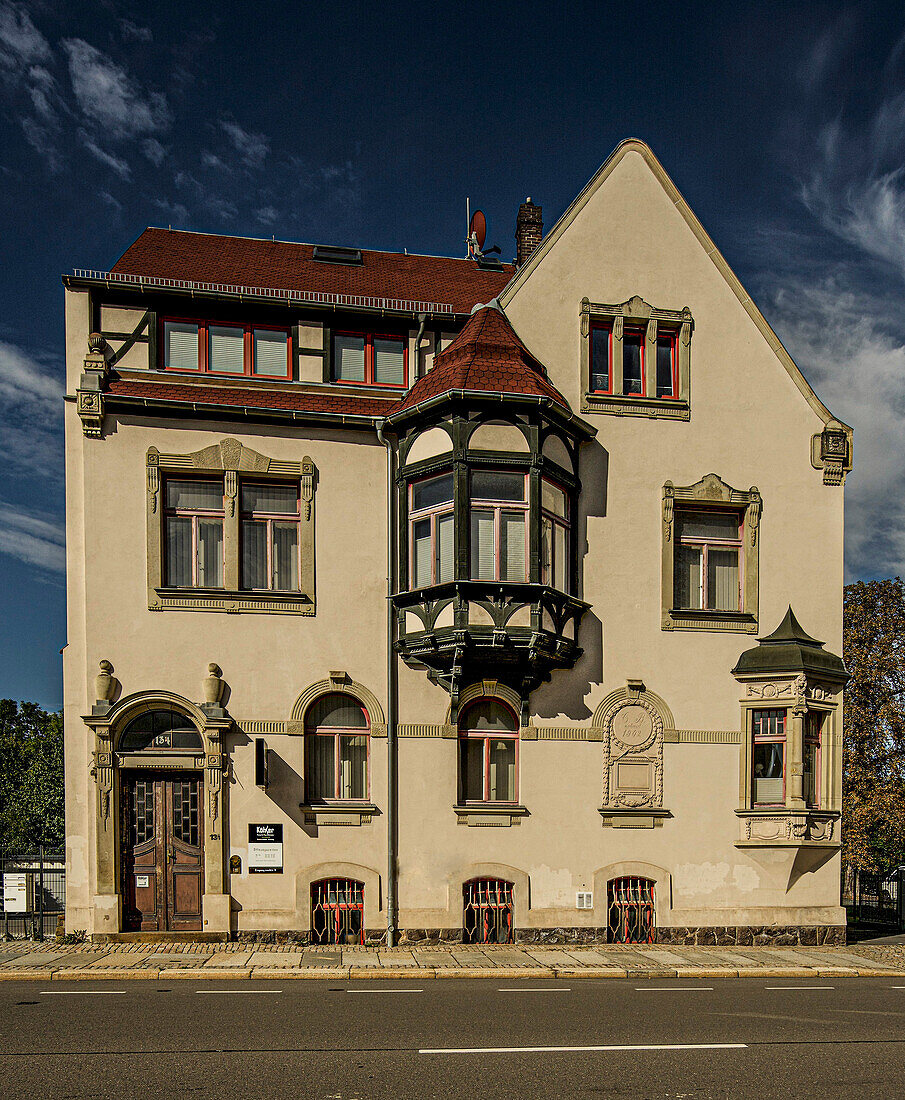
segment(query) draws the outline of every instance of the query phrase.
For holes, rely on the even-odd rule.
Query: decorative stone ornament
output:
[[[108,369],[108,346],[103,336],[97,333],[91,333],[88,338],[88,354],[84,361],[84,368],[76,394],[77,411],[82,423],[83,432],[86,437],[101,438],[104,415],[104,392]]]
[[[836,419],[829,420],[822,433],[812,436],[811,459],[812,465],[817,469],[823,468],[823,482],[827,485],[844,485],[846,475],[852,468],[852,431]]]
[[[104,659],[99,662],[100,671],[95,678],[95,696],[98,704],[111,703],[115,695],[118,680],[113,676],[114,667],[109,660]]]
[[[222,677],[222,669],[215,663],[209,663],[208,668],[208,674],[203,681],[204,708],[218,708],[223,694],[224,684]]]

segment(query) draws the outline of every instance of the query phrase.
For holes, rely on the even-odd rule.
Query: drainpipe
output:
[[[392,442],[384,436],[385,421],[379,423],[376,430],[378,439],[386,448],[387,458],[387,571],[386,636],[387,654],[386,677],[387,703],[387,905],[387,947],[395,946],[397,931],[397,869],[398,847],[398,770],[397,747],[398,697],[397,662],[395,647],[395,616],[391,598],[395,590],[396,532],[395,483],[395,453]]]
[[[422,313],[418,315],[419,327],[415,338],[414,349],[414,380],[421,378],[420,363],[420,341],[424,332],[428,314]]]

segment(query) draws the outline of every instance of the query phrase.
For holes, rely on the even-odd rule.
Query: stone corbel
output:
[[[757,486],[752,486],[749,490],[749,503],[747,511],[747,524],[750,535],[750,540],[752,547],[757,545],[757,540],[760,516],[762,509],[762,500]]]
[[[665,540],[669,542],[672,536],[675,490],[672,482],[667,481],[664,487],[663,494],[663,516]]]
[[[315,488],[317,471],[312,460],[306,456],[301,463],[301,475],[300,480],[301,498],[305,507],[305,520],[310,522]]]
[[[150,508],[152,514],[156,514],[158,503],[158,498],[160,487],[159,464],[159,453],[156,448],[151,447],[148,452],[146,461],[147,463],[147,490],[149,498]]]
[[[844,485],[846,475],[852,468],[852,446],[851,431],[837,420],[829,420],[822,433],[812,436],[811,459],[814,468],[823,470],[823,481],[825,485]]]
[[[112,745],[112,730],[108,727],[97,727],[96,732],[96,745],[93,755],[93,766],[90,772],[96,781],[97,793],[97,811],[98,821],[102,822],[105,833],[110,826],[111,806],[114,773]]]
[[[109,348],[103,336],[94,332],[88,339],[89,352],[84,361],[84,369],[76,393],[76,402],[77,412],[82,423],[83,432],[86,437],[101,438],[105,410],[104,403],[104,391],[109,368],[108,358]]]

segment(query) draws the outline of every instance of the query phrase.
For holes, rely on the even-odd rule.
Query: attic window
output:
[[[359,265],[363,264],[362,250],[358,249],[336,246],[321,246],[315,245],[313,251],[313,259],[319,262],[346,265]]]
[[[477,260],[477,265],[480,269],[502,271],[502,264],[501,260],[495,257],[483,256]]]

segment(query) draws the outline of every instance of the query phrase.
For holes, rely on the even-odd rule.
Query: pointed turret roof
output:
[[[781,623],[772,633],[760,639],[757,646],[742,653],[732,673],[736,676],[784,674],[803,672],[835,682],[844,683],[850,678],[843,661],[840,657],[824,649],[825,643],[812,637],[803,630],[790,605]]]
[[[454,341],[436,357],[433,368],[415,384],[390,418],[445,393],[454,392],[519,394],[545,398],[570,412],[567,400],[548,380],[545,368],[527,349],[517,335],[499,305],[495,302],[475,307],[471,317]]]

